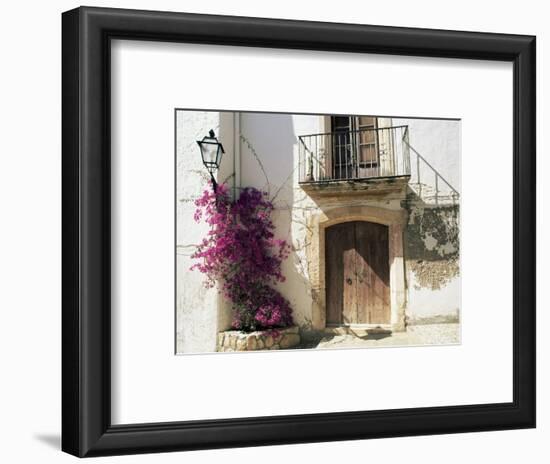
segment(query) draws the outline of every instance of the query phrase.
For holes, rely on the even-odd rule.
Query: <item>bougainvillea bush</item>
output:
[[[264,330],[288,327],[293,324],[292,311],[289,302],[273,286],[278,282],[283,282],[285,278],[281,271],[281,263],[289,256],[290,248],[286,241],[274,238],[274,225],[271,218],[273,205],[269,200],[266,193],[253,188],[244,188],[236,200],[232,201],[227,184],[217,185],[216,193],[211,189],[205,190],[200,198],[195,201],[196,209],[194,218],[196,222],[205,221],[210,227],[207,237],[201,243],[192,257],[198,261],[190,268],[198,270],[207,276],[206,286],[213,287],[217,282],[222,293],[232,304],[234,313],[233,328],[244,331]]]

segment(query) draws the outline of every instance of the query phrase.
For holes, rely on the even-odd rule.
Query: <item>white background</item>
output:
[[[2,120],[0,190],[2,206],[0,307],[4,315],[0,340],[2,356],[2,379],[0,401],[3,440],[0,455],[8,462],[55,462],[73,459],[58,452],[60,424],[60,48],[60,12],[78,5],[68,2],[32,2],[4,7],[1,44],[3,61],[0,90]],[[542,181],[549,173],[541,155],[544,151],[543,112],[550,104],[541,86],[550,55],[543,47],[550,33],[545,30],[543,3],[532,1],[487,3],[463,1],[456,5],[422,1],[382,3],[361,3],[343,0],[328,5],[303,1],[256,2],[211,0],[206,6],[198,1],[177,2],[164,1],[88,2],[94,5],[203,12],[408,26],[538,34],[538,140],[539,162],[538,235],[542,237],[550,231],[543,229],[543,211],[548,188],[543,190]],[[486,456],[499,462],[535,461],[544,463],[549,453],[544,441],[550,430],[549,399],[544,393],[549,390],[548,359],[550,345],[544,331],[550,320],[544,309],[548,302],[543,292],[548,277],[540,265],[548,255],[548,247],[539,239],[539,314],[539,410],[538,429],[533,430],[337,443],[274,447],[264,449],[219,450],[157,456],[134,456],[103,459],[107,462],[178,462],[185,458],[189,462],[210,462],[222,458],[229,462],[258,459],[264,462],[297,461],[301,459],[315,459],[321,462],[348,459],[406,460],[410,462],[478,462]],[[498,183],[490,191],[498,198]]]
[[[117,41],[112,46],[113,178],[113,288],[117,289],[112,302],[112,331],[113,417],[114,424],[454,405],[512,402],[512,98],[512,65],[508,63],[226,47]],[[462,119],[462,141],[461,254],[463,340],[462,345],[364,350],[338,350],[220,354],[174,357],[174,163],[173,130],[174,107],[272,111],[453,117]],[[234,69],[220,81],[217,73],[189,72],[189,67],[203,71],[213,61],[222,69]],[[486,175],[499,180],[498,202],[493,197]],[[347,84],[336,92],[327,91],[344,71]],[[359,87],[369,89],[358,96]]]

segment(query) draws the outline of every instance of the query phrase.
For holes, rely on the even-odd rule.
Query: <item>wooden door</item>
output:
[[[388,226],[361,221],[338,224],[330,227],[326,231],[325,241],[327,308],[327,325],[378,324],[390,324],[389,271]]]
[[[376,177],[380,175],[379,162],[379,149],[377,123],[377,118],[369,116],[333,116],[331,120],[332,130],[332,162],[334,179],[344,179]]]
[[[348,116],[333,116],[331,120],[332,128],[332,155],[333,179],[347,179],[356,177],[355,169],[353,161],[353,147],[352,138],[353,134],[352,119]]]
[[[356,260],[355,265],[357,281],[357,323],[381,324],[390,323],[390,299],[389,276],[389,250],[388,227],[380,224],[365,222],[355,222],[355,240]]]
[[[358,162],[357,175],[360,178],[366,178],[380,176],[379,163],[378,134],[377,127],[377,121],[375,117],[357,117],[356,122],[357,132],[355,132],[356,138],[357,162]]]

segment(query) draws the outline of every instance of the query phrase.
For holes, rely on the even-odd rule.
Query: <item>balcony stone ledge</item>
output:
[[[402,176],[381,177],[360,179],[320,181],[314,181],[300,182],[299,184],[302,189],[311,196],[316,196],[353,195],[363,195],[382,196],[390,194],[400,194],[405,195],[407,185],[410,179],[410,175],[404,175]]]

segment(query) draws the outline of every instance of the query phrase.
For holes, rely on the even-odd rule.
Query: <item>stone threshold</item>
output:
[[[451,323],[460,323],[460,318],[458,312],[455,313],[439,315],[419,316],[415,317],[407,316],[406,321],[407,326],[422,325],[442,324]]]
[[[324,334],[337,335],[347,335],[349,334],[361,336],[365,336],[371,334],[391,334],[393,331],[391,324],[359,324],[355,325],[349,325],[327,326],[324,330]]]

